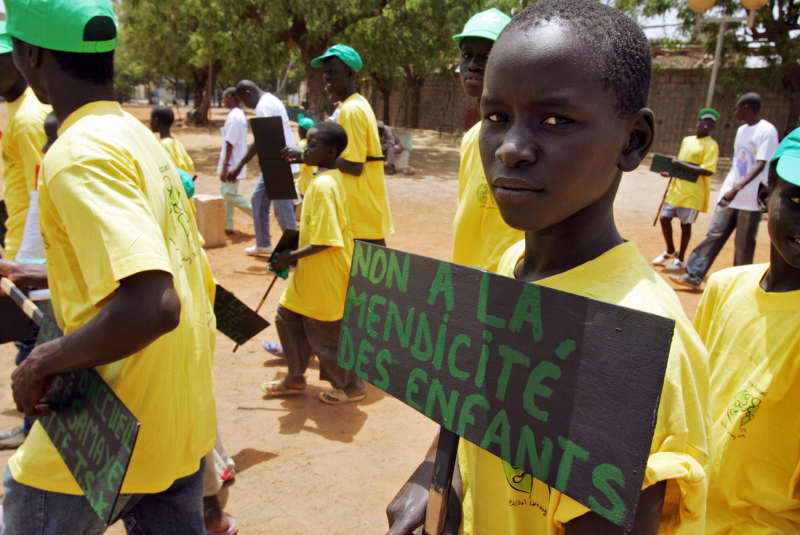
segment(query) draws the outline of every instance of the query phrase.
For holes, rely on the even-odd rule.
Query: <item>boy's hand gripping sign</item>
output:
[[[340,339],[338,363],[452,431],[560,491],[617,525],[632,528],[651,444],[674,324],[670,319],[609,304],[482,271],[356,241]]]

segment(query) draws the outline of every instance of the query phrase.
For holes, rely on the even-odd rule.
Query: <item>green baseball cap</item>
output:
[[[9,53],[13,51],[13,44],[11,40],[11,36],[7,32],[6,25],[6,21],[0,21],[0,54]]]
[[[8,33],[17,39],[36,46],[57,51],[84,53],[96,53],[112,51],[118,46],[118,34],[115,16],[109,0],[5,0]]]
[[[303,116],[299,118],[298,122],[298,126],[306,130],[308,130],[314,126],[315,125],[315,121],[311,118],[306,116]]]
[[[509,16],[495,8],[492,8],[473,15],[466,23],[461,33],[452,36],[458,47],[461,48],[461,42],[464,38],[471,37],[481,38],[496,41],[502,31],[511,20]]]
[[[783,139],[776,150],[771,160],[771,164],[777,161],[776,172],[782,179],[795,185],[800,186],[800,128],[796,128]]]
[[[341,60],[351,69],[355,72],[358,72],[363,67],[363,63],[359,54],[352,48],[346,45],[336,44],[327,49],[327,51],[322,55],[313,59],[310,64],[314,68],[319,68],[323,66],[326,59],[333,57],[337,57]]]
[[[707,118],[712,119],[715,123],[719,121],[720,114],[714,109],[710,108],[704,108],[699,111],[698,116],[698,120],[706,119]]]

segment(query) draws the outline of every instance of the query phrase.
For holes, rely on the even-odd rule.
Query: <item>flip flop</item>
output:
[[[229,522],[229,526],[227,530],[223,531],[217,531],[206,529],[206,535],[235,535],[238,533],[238,529],[236,521],[234,517],[228,515],[224,515]]]
[[[267,396],[273,397],[299,395],[305,391],[305,387],[301,388],[296,388],[288,387],[282,379],[269,381],[262,384],[262,392]]]
[[[285,356],[281,344],[273,342],[267,341],[263,341],[262,346],[267,352],[280,358],[284,358]]]
[[[328,391],[319,392],[319,399],[324,403],[331,405],[336,405],[356,402],[365,399],[367,393],[362,392],[349,397],[342,389],[333,389]]]

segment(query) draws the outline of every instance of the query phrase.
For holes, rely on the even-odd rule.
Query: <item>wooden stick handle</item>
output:
[[[660,217],[661,212],[673,178],[670,177],[660,203],[654,220],[653,225],[655,227]]]
[[[433,469],[433,474],[426,511],[426,516],[422,535],[441,535],[444,529],[447,516],[447,506],[457,455],[459,436],[442,426],[440,431]]]
[[[8,295],[23,312],[27,316],[39,326],[40,326],[43,320],[44,316],[38,307],[8,278],[2,277],[0,280],[0,289],[4,295]]]

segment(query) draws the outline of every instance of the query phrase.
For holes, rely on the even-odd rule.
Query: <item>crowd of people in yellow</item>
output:
[[[510,17],[494,8],[473,15],[455,38],[464,92],[480,106],[482,120],[465,133],[461,144],[457,210],[454,216],[453,261],[536,284],[670,318],[676,323],[633,533],[786,534],[800,530],[800,438],[791,423],[800,379],[800,128],[776,143],[759,119],[760,97],[749,92],[738,101],[737,117],[744,121],[736,151],[752,157],[734,171],[715,209],[715,218],[754,218],[750,213],[736,216],[738,195],[761,183],[769,219],[770,263],[726,268],[709,278],[693,326],[673,291],[616,227],[613,204],[623,171],[634,170],[648,153],[655,133],[654,113],[647,108],[651,51],[642,30],[621,11],[592,0],[542,0]],[[114,514],[131,534],[236,534],[236,521],[223,513],[208,486],[227,466],[217,431],[211,369],[215,340],[215,285],[191,205],[193,163],[179,141],[171,136],[172,111],[155,108],[149,130],[113,100],[113,56],[119,38],[110,0],[6,0],[7,22],[0,24],[0,92],[9,110],[2,137],[4,198],[9,214],[0,272],[25,290],[49,288],[62,338],[41,344],[22,339],[11,390],[27,425],[0,438],[20,441],[3,474],[2,535],[103,533],[106,526],[91,508],[39,422],[42,398],[56,374],[94,367],[142,425]],[[278,272],[296,265],[275,317],[280,343],[267,348],[286,357],[287,377],[262,385],[267,396],[303,395],[307,363],[314,354],[331,389],[320,393],[320,401],[332,405],[358,402],[367,395],[364,380],[337,366],[338,338],[355,238],[383,245],[393,232],[376,118],[367,100],[355,90],[362,59],[350,46],[335,44],[311,63],[324,71],[326,90],[340,104],[334,121],[300,123],[304,146],[288,142],[281,156],[298,167],[302,195],[298,248],[277,253],[271,261]],[[475,535],[502,533],[622,533],[622,529],[537,478],[527,488],[510,481],[514,467],[473,444],[461,440],[452,490],[461,508],[450,508],[445,532]],[[673,164],[701,177],[691,186],[674,176],[661,219],[668,250],[653,262],[683,265],[691,223],[709,204],[707,178],[715,172],[718,149],[710,134],[721,114],[708,108],[699,112],[697,134],[685,139]],[[232,204],[265,218],[270,201],[261,189],[250,207],[233,187],[254,150],[243,147],[241,102],[263,116],[281,115],[270,94],[246,80],[225,92],[228,109],[219,169],[223,193]],[[423,524],[434,449],[387,507],[390,535],[410,534]],[[677,252],[668,229],[672,217],[680,217],[684,238]],[[33,236],[35,226],[42,244],[38,254],[19,256]],[[55,142],[44,133],[48,116],[59,124]],[[258,229],[254,255],[272,248]],[[33,202],[39,225],[24,224]],[[748,134],[750,126],[768,133]]]

